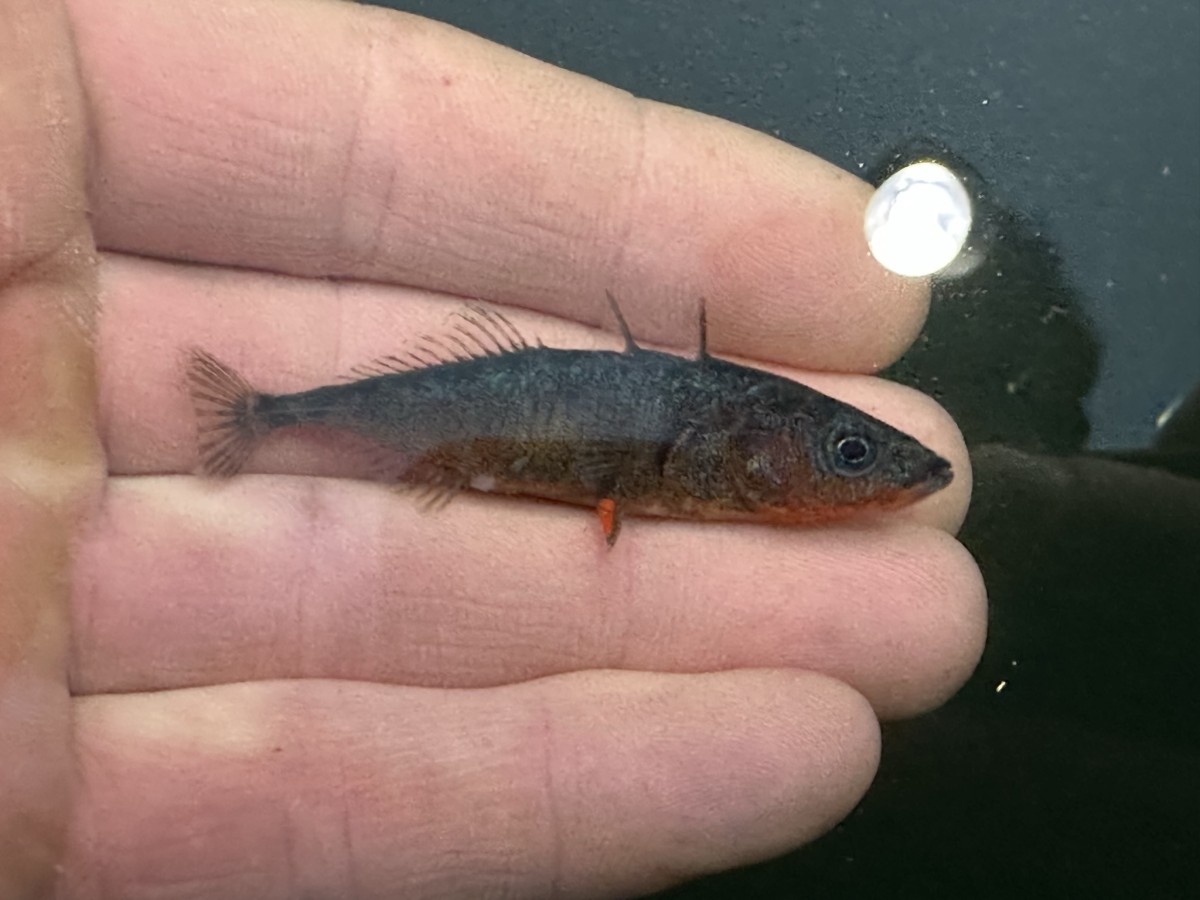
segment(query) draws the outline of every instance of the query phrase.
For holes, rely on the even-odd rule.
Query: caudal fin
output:
[[[190,351],[187,372],[187,379],[196,414],[200,467],[202,474],[217,477],[228,477],[237,473],[243,466],[260,437],[268,430],[259,412],[260,395],[240,375],[206,351],[194,348]]]

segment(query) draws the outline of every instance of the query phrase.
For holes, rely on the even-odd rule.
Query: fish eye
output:
[[[877,457],[876,444],[865,436],[858,434],[845,434],[837,437],[833,444],[833,459],[834,467],[841,475],[862,475],[872,467]]]

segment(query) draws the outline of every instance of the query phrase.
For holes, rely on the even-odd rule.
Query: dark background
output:
[[[440,19],[551,62],[655,99],[695,108],[766,131],[876,182],[907,159],[932,153],[957,165],[977,198],[979,266],[964,277],[939,283],[924,337],[888,375],[936,395],[962,425],[976,468],[976,496],[962,538],[985,572],[992,608],[988,649],[974,678],[952,702],[932,715],[886,727],[881,774],[860,807],[830,835],[784,858],[668,891],[663,898],[786,897],[1200,897],[1200,754],[1200,665],[1200,378],[1200,12],[1195,2],[896,0],[856,3],[767,0],[604,0],[394,0],[386,5]],[[1158,429],[1159,414],[1190,393],[1176,417]]]
[[[860,175],[907,137],[932,137],[944,141],[989,180],[1005,206],[1020,211],[1061,253],[1064,269],[1106,354],[1088,403],[1095,447],[1129,447],[1149,442],[1157,414],[1200,379],[1200,14],[1195,1],[1126,2],[915,0],[872,2],[767,0],[393,0],[382,4],[437,18],[545,60],[645,96],[711,113],[777,136]]]

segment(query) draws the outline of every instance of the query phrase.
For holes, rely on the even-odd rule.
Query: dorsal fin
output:
[[[612,292],[606,289],[605,293],[612,311],[617,321],[625,341],[625,352],[630,353],[634,353],[640,349],[634,338],[628,325]]]
[[[480,304],[471,304],[469,308],[488,322],[497,336],[505,342],[507,350],[512,351],[527,349],[528,344],[523,336],[505,315],[497,309],[490,309]]]
[[[531,346],[518,329],[502,312],[479,303],[469,303],[464,310],[455,311],[450,318],[457,319],[446,332],[439,334],[423,334],[411,345],[397,354],[390,354],[352,368],[342,380],[350,380],[402,373],[424,368],[527,350]]]

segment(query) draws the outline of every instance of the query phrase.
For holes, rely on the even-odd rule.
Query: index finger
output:
[[[98,243],[111,249],[296,273],[377,280],[517,304],[607,327],[604,290],[620,296],[636,334],[676,345],[691,339],[698,298],[707,298],[714,350],[811,368],[866,371],[888,364],[904,349],[924,321],[926,285],[892,276],[870,259],[860,227],[868,186],[828,164],[776,140],[721,120],[646,101],[426,19],[348,4],[257,0],[236,4],[74,1],[71,6],[96,136],[92,197]]]

